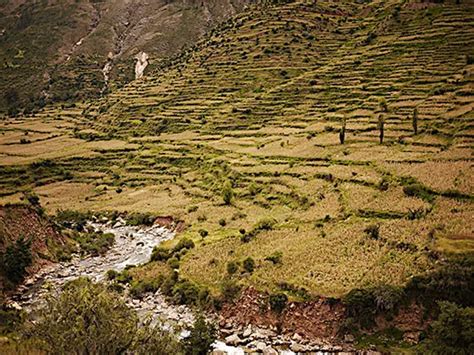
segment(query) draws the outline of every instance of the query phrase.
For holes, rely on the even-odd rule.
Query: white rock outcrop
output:
[[[135,68],[135,78],[138,79],[142,77],[143,77],[144,72],[149,63],[148,62],[149,57],[147,53],[143,52],[141,52],[134,58],[137,60]]]

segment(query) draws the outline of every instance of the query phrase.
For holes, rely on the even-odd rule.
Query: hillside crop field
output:
[[[36,192],[47,212],[53,214],[60,210],[137,212],[170,217],[185,224],[177,238],[163,244],[170,249],[187,237],[197,245],[179,260],[179,276],[218,295],[229,278],[242,287],[251,287],[270,294],[283,292],[296,302],[317,296],[342,298],[352,290],[388,285],[403,288],[415,278],[435,273],[449,258],[470,257],[474,251],[474,181],[473,177],[474,107],[474,2],[469,0],[436,2],[398,1],[310,1],[298,0],[270,6],[253,6],[212,30],[198,44],[160,63],[141,78],[96,100],[47,106],[36,114],[0,120],[0,204],[19,202],[26,191]],[[229,263],[244,267],[247,258],[254,260],[253,270],[229,275]]]

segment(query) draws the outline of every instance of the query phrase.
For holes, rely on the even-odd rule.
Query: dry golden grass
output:
[[[396,284],[403,284],[408,277],[429,267],[429,263],[422,254],[401,252],[367,239],[363,232],[364,225],[357,221],[348,220],[343,224],[324,226],[324,236],[321,229],[301,226],[298,230],[286,228],[259,234],[251,243],[242,243],[238,237],[227,238],[218,242],[206,243],[188,255],[182,267],[183,275],[213,288],[217,287],[223,279],[228,277],[226,273],[226,264],[231,261],[241,261],[250,255],[257,261],[257,270],[251,275],[245,276],[242,282],[246,284],[252,284],[264,289],[273,290],[282,282],[303,286],[312,293],[337,297],[355,287],[362,287],[381,282]],[[282,265],[273,265],[264,258],[280,250],[283,254]]]
[[[467,193],[474,191],[474,169],[470,161],[440,161],[430,161],[422,163],[400,164],[387,164],[386,167],[398,175],[405,176],[412,176],[425,185],[437,191],[445,191],[451,189]]]

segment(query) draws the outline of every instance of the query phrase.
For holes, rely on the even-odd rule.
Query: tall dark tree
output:
[[[418,131],[418,110],[419,109],[415,108],[413,114],[412,123],[414,134],[417,135]]]
[[[346,118],[344,118],[342,124],[342,126],[340,130],[339,135],[340,143],[343,144],[345,143],[346,125]]]
[[[385,120],[383,115],[381,113],[378,117],[378,121],[379,137],[380,144],[383,144],[384,136],[384,130]]]

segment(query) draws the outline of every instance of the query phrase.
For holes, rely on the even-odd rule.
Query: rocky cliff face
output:
[[[135,56],[142,51],[150,55],[150,62],[156,62],[177,52],[182,48],[195,42],[208,30],[218,23],[240,11],[253,0],[115,0],[93,1],[58,0],[46,2],[9,1],[0,6],[0,57],[3,67],[0,83],[0,90],[5,93],[0,99],[0,108],[14,110],[27,104],[29,111],[36,105],[42,105],[45,100],[65,100],[76,97],[87,97],[103,92],[105,81],[102,71],[110,58],[109,87],[119,86],[135,78]]]

